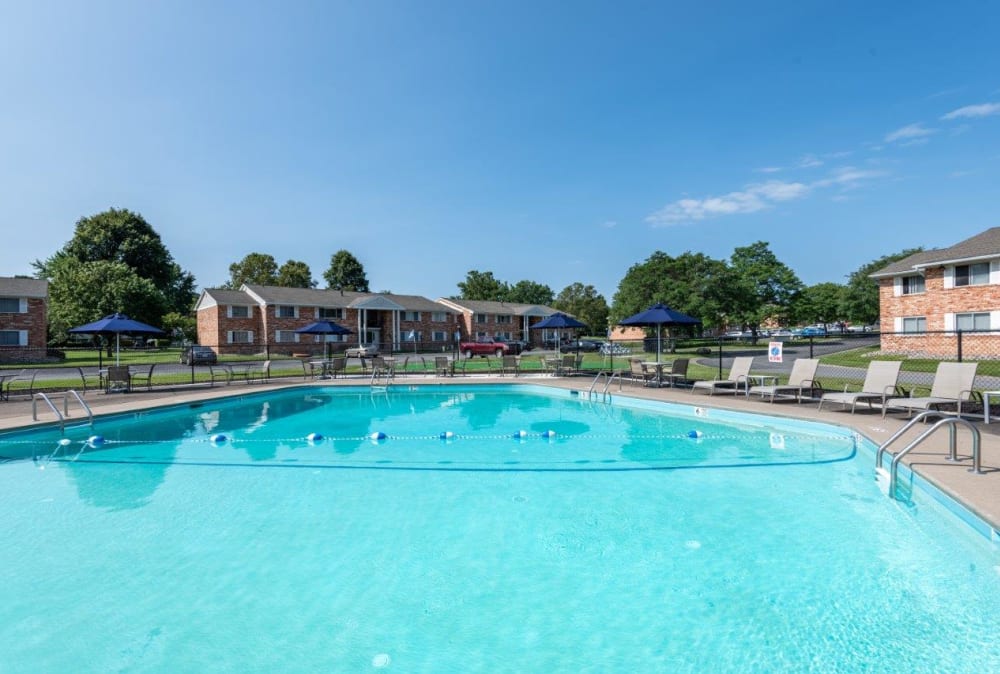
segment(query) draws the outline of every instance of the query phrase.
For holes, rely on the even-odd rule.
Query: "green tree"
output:
[[[151,280],[142,277],[124,263],[101,260],[84,263],[69,255],[63,255],[49,261],[49,308],[48,315],[50,340],[57,342],[65,340],[69,328],[84,324],[116,312],[127,314],[131,318],[158,326],[167,308],[164,296]]]
[[[549,286],[528,280],[522,280],[509,287],[506,294],[505,301],[510,302],[537,305],[551,305],[554,299],[554,292]]]
[[[842,316],[841,312],[843,305],[845,286],[830,282],[823,282],[804,288],[795,302],[793,309],[793,314],[796,320],[800,322],[828,324],[838,322]]]
[[[362,292],[370,292],[369,283],[362,265],[358,259],[347,250],[340,250],[331,256],[330,268],[323,274],[329,288],[339,290]]]
[[[161,326],[163,330],[173,337],[177,338],[181,338],[188,341],[195,341],[197,338],[197,322],[195,317],[189,314],[182,314],[175,312],[169,312],[162,317],[161,322]]]
[[[255,252],[247,255],[241,260],[233,263],[229,266],[230,280],[225,286],[234,289],[238,289],[244,284],[271,286],[278,285],[278,267],[273,255]]]
[[[720,305],[721,289],[726,285],[719,280],[726,276],[726,264],[700,253],[685,252],[675,258],[661,251],[656,251],[643,262],[630,267],[615,293],[610,313],[612,321],[616,323],[626,317],[644,310],[657,303],[663,303],[671,308],[702,320],[706,328],[720,323],[723,311]]]
[[[728,280],[731,285],[725,292],[726,301],[730,302],[731,319],[748,326],[755,333],[763,321],[773,318],[783,322],[788,320],[795,299],[802,288],[802,283],[788,266],[779,261],[766,242],[758,241],[748,246],[736,248],[730,259],[731,275]]]
[[[507,301],[509,285],[496,279],[491,271],[482,272],[472,270],[467,273],[466,280],[457,284],[461,293],[459,298],[469,300],[492,301]]]
[[[317,285],[315,280],[313,280],[310,268],[305,262],[293,260],[288,260],[277,271],[276,285],[283,287],[304,288],[313,288]]]
[[[65,330],[78,324],[93,321],[108,313],[120,311],[145,322],[158,325],[163,314],[170,311],[185,313],[190,311],[195,298],[195,278],[176,263],[156,231],[141,215],[125,209],[111,209],[76,221],[73,237],[64,246],[45,261],[35,261],[36,276],[50,281],[49,317],[50,339],[59,340],[65,336]]]
[[[574,316],[579,320],[587,325],[588,333],[592,335],[604,335],[607,327],[609,308],[603,295],[599,294],[593,286],[576,282],[563,289],[555,299],[553,304],[554,308]]]
[[[922,251],[924,248],[911,248],[894,254],[886,255],[863,265],[849,275],[843,299],[842,313],[850,322],[869,326],[879,320],[880,309],[878,284],[874,279],[868,278],[870,274],[877,272],[888,265]]]

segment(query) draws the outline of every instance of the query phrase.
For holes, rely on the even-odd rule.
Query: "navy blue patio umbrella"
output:
[[[530,326],[530,329],[552,329],[557,330],[557,354],[561,343],[561,330],[565,329],[584,328],[585,324],[572,317],[560,312],[556,312],[535,324]]]
[[[294,331],[299,334],[329,335],[330,334],[338,335],[353,334],[353,331],[330,321],[317,321]],[[329,342],[325,342],[324,349],[325,357],[329,359]]]
[[[139,321],[131,319],[127,315],[116,313],[104,317],[97,321],[69,329],[68,333],[79,334],[92,334],[106,336],[114,335],[116,342],[116,364],[120,363],[120,334],[149,336],[166,335],[164,331]],[[99,367],[102,367],[101,353],[99,350]]]
[[[657,326],[657,363],[660,363],[661,345],[661,330],[663,326],[702,324],[700,320],[687,315],[666,306],[661,303],[657,303],[648,309],[619,321],[620,325],[642,326],[646,327]]]

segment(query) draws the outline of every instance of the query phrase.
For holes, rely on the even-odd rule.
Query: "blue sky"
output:
[[[177,261],[206,288],[227,281],[229,264],[254,251],[306,261],[319,281],[334,251],[347,248],[363,262],[373,289],[438,297],[456,294],[468,270],[492,271],[502,281],[534,280],[558,290],[576,281],[594,285],[610,301],[627,269],[659,249],[673,256],[688,250],[726,259],[735,247],[763,239],[808,284],[842,280],[862,263],[909,246],[947,246],[1000,223],[1000,4],[988,2],[699,2],[675,3],[297,2],[0,3],[0,275],[31,274],[30,261],[51,255],[71,237],[76,219],[114,206],[141,212],[160,234]]]

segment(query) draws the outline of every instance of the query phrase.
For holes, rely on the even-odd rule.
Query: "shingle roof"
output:
[[[458,299],[451,299],[447,301],[474,313],[495,314],[507,314],[521,316],[528,314],[535,315],[550,315],[557,311],[553,308],[543,305],[538,305],[492,301],[485,301]]]
[[[327,308],[348,308],[367,299],[382,297],[411,311],[449,311],[449,308],[422,296],[400,295],[389,293],[366,293],[351,291],[342,291],[329,289],[293,288],[255,285],[248,284],[243,286],[250,292],[264,300],[267,305],[284,305],[315,306]]]
[[[967,260],[974,260],[992,257],[1000,257],[1000,227],[994,227],[950,247],[920,252],[893,263],[870,275],[874,279],[915,271],[920,268],[949,262],[959,262]]]
[[[34,298],[48,298],[48,282],[44,280],[24,278],[0,277],[0,296]]]
[[[213,288],[203,290],[205,294],[213,298],[218,304],[225,305],[239,305],[254,304],[252,298],[246,293],[240,290],[236,290]]]

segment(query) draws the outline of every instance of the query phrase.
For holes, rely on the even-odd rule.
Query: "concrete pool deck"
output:
[[[948,461],[948,433],[941,430],[903,458],[903,462],[916,473],[959,502],[990,525],[995,532],[1000,532],[1000,423],[987,425],[979,421],[975,423],[981,434],[982,475],[971,474],[971,442],[966,429],[958,428],[958,464]],[[771,403],[743,396],[696,394],[685,388],[648,388],[626,382],[620,390],[617,381],[609,393],[640,398],[822,422],[849,428],[880,444],[905,425],[907,419],[897,412],[882,420],[880,411],[860,407],[854,416],[834,405],[819,412],[816,402],[799,404],[792,401]],[[368,386],[368,378],[349,377],[332,380],[283,379],[263,384],[235,384],[230,386],[177,388],[121,394],[87,393],[84,399],[96,415],[113,414],[292,387],[311,386]],[[407,374],[398,378],[395,385],[424,384],[429,385],[503,383],[526,383],[587,392],[593,382],[590,377],[523,376],[517,377],[474,376],[447,378]],[[32,420],[32,400],[0,401],[0,431],[51,424],[55,420],[51,410],[40,400],[38,404],[38,422]],[[892,446],[893,451],[899,451],[926,429],[928,425],[918,424]],[[71,401],[68,418],[75,422],[80,421],[82,410]],[[62,399],[54,399],[53,403],[62,410]]]

